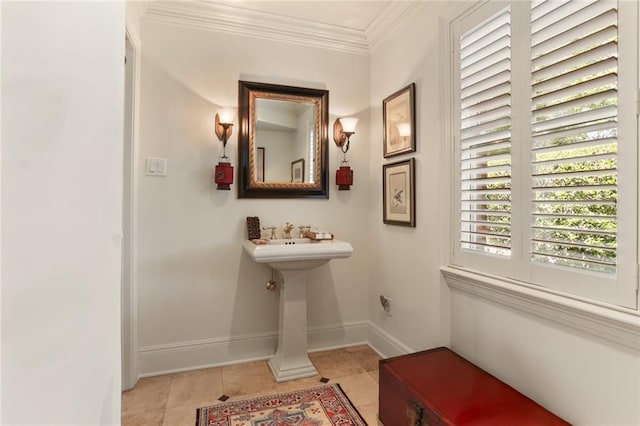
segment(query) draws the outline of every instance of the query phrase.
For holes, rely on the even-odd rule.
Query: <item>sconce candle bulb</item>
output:
[[[359,118],[351,117],[338,118],[334,123],[333,134],[334,141],[339,148],[340,148],[345,155],[349,148],[350,144],[350,140],[351,136],[355,134],[355,128]]]
[[[228,139],[232,134],[232,131],[234,114],[233,110],[227,109],[222,109],[217,112],[215,119],[215,132],[218,138],[223,144],[223,148],[225,151],[224,158],[226,158],[226,146]]]
[[[349,136],[355,133],[355,128],[357,123],[359,119],[354,117],[344,117],[339,119],[342,125],[343,129],[343,133],[345,133],[349,135]]]
[[[222,109],[219,109],[217,113],[219,117],[219,122],[222,124],[231,124],[233,123],[234,115],[235,115],[233,110],[226,108]]]

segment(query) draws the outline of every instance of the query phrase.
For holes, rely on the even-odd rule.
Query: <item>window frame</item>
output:
[[[530,163],[531,153],[530,149],[531,133],[529,124],[531,112],[530,85],[531,77],[529,49],[511,49],[512,103],[511,169],[512,207],[511,224],[512,234],[511,257],[507,259],[460,249],[460,174],[460,115],[458,90],[460,81],[458,40],[460,35],[508,5],[512,7],[512,46],[530,46],[529,16],[530,2],[483,1],[464,8],[446,18],[447,69],[448,82],[445,86],[448,116],[445,133],[446,143],[451,144],[449,164],[453,165],[449,193],[452,216],[450,227],[450,263],[456,266],[527,284],[562,292],[572,297],[583,297],[597,301],[638,310],[638,279],[637,275],[638,251],[638,144],[637,94],[640,83],[638,56],[638,2],[618,2],[619,56],[618,69],[626,69],[619,76],[618,94],[620,129],[630,131],[631,136],[620,134],[618,140],[635,140],[635,143],[618,143],[618,159],[619,163],[618,190],[617,274],[613,280],[585,271],[571,271],[564,268],[535,265],[529,255],[531,243],[530,218],[531,171]],[[528,25],[518,25],[519,21]]]

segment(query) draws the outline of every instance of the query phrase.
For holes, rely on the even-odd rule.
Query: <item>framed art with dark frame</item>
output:
[[[411,83],[383,100],[383,134],[384,156],[386,158],[402,154],[416,151],[415,118],[415,83]]]
[[[415,159],[411,158],[407,160],[383,165],[383,222],[387,224],[416,227],[415,210],[415,174],[414,169]]]
[[[304,164],[305,160],[302,158],[291,163],[291,182],[296,183],[300,183],[304,182]]]
[[[263,147],[257,147],[256,172],[256,181],[260,182],[264,182],[265,176],[264,177],[265,157],[265,148]]]

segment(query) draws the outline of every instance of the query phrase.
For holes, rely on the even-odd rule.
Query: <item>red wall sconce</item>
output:
[[[233,121],[234,115],[233,111],[228,109],[223,109],[218,111],[215,117],[215,132],[218,138],[223,144],[223,155],[220,157],[218,165],[216,165],[214,175],[214,180],[217,185],[217,190],[230,190],[230,186],[233,182],[233,168],[228,157],[226,155],[226,146],[228,139],[232,134]]]
[[[348,164],[346,157],[346,153],[349,149],[351,136],[355,134],[355,128],[359,118],[349,117],[345,117],[335,120],[333,128],[333,135],[334,141],[343,153],[343,160],[340,167],[336,172],[336,181],[339,190],[350,190],[350,187],[353,183],[353,173]]]

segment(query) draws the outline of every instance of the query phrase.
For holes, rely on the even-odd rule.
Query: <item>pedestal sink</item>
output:
[[[352,254],[353,248],[348,242],[336,240],[318,242],[308,239],[290,239],[286,240],[269,240],[267,244],[257,245],[250,241],[245,241],[243,248],[255,262],[268,264],[279,273],[281,278],[280,297],[278,342],[276,354],[269,360],[268,364],[276,380],[280,382],[316,375],[317,371],[309,359],[307,352],[307,281],[310,270],[337,258],[347,258]]]

